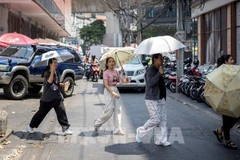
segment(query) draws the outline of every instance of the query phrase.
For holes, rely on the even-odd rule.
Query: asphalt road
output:
[[[212,112],[206,112],[206,108],[192,107],[179,102],[171,98],[167,97],[168,125],[168,132],[169,140],[173,143],[171,147],[166,147],[156,146],[153,142],[153,132],[143,139],[143,143],[138,144],[135,140],[135,131],[137,127],[144,124],[148,120],[149,115],[144,102],[144,93],[140,93],[133,91],[122,91],[121,96],[124,104],[123,108],[122,123],[125,135],[121,136],[112,135],[113,125],[113,118],[103,125],[98,133],[94,132],[93,124],[94,120],[100,116],[104,107],[105,102],[102,92],[102,82],[88,82],[84,79],[77,82],[73,97],[64,99],[70,124],[74,134],[70,136],[57,136],[54,132],[60,129],[54,110],[49,113],[43,122],[33,135],[28,133],[24,130],[38,107],[40,95],[35,96],[31,95],[22,101],[13,101],[7,100],[0,94],[0,108],[5,108],[9,114],[9,128],[14,129],[15,133],[8,138],[12,143],[6,146],[4,150],[0,151],[0,157],[6,156],[12,152],[20,152],[13,158],[25,160],[93,160],[97,159],[102,160],[118,160],[122,159],[141,160],[155,159],[168,160],[223,160],[229,159],[230,160],[240,159],[240,154],[239,150],[231,150],[226,148],[216,140],[212,132],[213,130],[221,125],[220,117]],[[239,132],[232,131],[232,140],[240,146]],[[170,97],[175,97],[172,93]]]

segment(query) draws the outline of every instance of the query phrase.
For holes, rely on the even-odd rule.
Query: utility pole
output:
[[[181,0],[177,0],[177,33],[175,34],[175,38],[177,39],[181,42],[185,41],[186,37],[186,34],[183,28],[183,10]],[[178,55],[177,60],[177,71],[176,88],[176,92],[179,93],[178,86],[180,78],[183,74],[183,69],[184,71],[183,67],[184,51],[183,49],[180,49],[176,52],[178,52],[177,57]]]

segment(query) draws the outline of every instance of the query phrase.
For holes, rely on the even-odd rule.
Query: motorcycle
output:
[[[85,66],[85,75],[87,79],[87,81],[89,81],[91,74],[91,67],[90,63],[86,63]]]
[[[91,77],[92,81],[94,81],[98,82],[99,71],[100,67],[99,64],[93,64],[91,65],[91,69],[92,73],[91,71]]]

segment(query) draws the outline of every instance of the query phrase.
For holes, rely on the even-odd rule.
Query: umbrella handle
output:
[[[120,60],[117,54],[117,52],[115,53],[118,60],[120,64],[120,66],[124,74],[124,71]]]

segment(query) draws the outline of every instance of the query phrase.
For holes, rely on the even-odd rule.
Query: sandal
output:
[[[225,144],[226,142],[226,147],[232,149],[237,149],[237,145],[233,143],[230,141],[226,141]]]
[[[222,133],[220,133],[219,134],[218,129],[214,130],[213,132],[219,142],[222,143],[223,142],[223,138]]]

